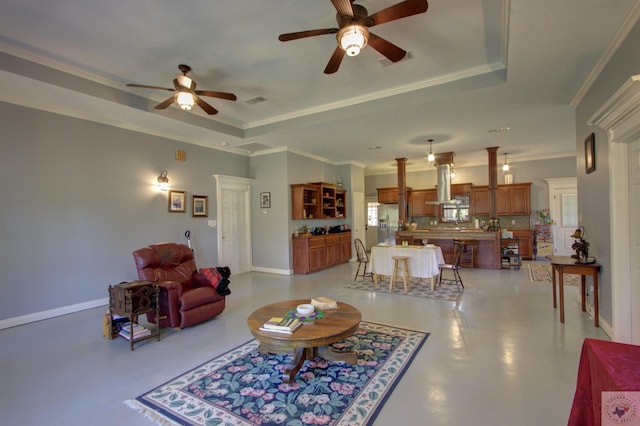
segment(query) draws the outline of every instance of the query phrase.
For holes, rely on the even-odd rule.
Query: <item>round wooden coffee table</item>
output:
[[[357,362],[357,354],[352,351],[337,351],[327,345],[350,336],[358,330],[361,318],[361,314],[359,310],[349,304],[338,302],[338,309],[324,311],[324,318],[318,319],[311,325],[303,325],[292,334],[286,334],[261,331],[260,327],[272,317],[283,317],[289,310],[295,310],[297,305],[310,302],[309,298],[274,303],[260,308],[252,313],[247,319],[247,323],[252,334],[260,342],[259,349],[262,353],[293,353],[294,357],[292,365],[288,366],[283,373],[283,382],[287,383],[291,382],[302,366],[304,361],[319,357],[327,360],[344,361],[354,364]]]

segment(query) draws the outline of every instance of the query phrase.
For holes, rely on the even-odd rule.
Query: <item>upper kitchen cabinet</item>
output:
[[[390,187],[388,188],[377,188],[378,196],[378,203],[383,204],[398,204],[399,200],[398,187]],[[406,187],[407,193],[408,195],[411,190],[411,188]]]
[[[508,188],[508,194],[506,195],[509,205],[508,213],[504,213],[507,215],[530,215],[530,201],[531,183],[522,183],[518,184],[499,186],[498,199],[501,193],[500,189]]]
[[[470,196],[471,194],[472,188],[472,184],[470,183],[463,183],[461,184],[451,184],[450,188],[451,194],[452,197],[459,196]]]
[[[520,184],[498,185],[496,196],[496,212],[498,216],[505,215],[530,215],[530,193],[531,183],[518,183]],[[489,190],[488,186],[474,186],[471,191],[472,207],[472,214],[475,216],[490,216],[489,195]]]
[[[378,196],[378,203],[383,204],[397,204],[399,200],[398,189],[396,186],[391,188],[377,188]]]
[[[429,202],[433,202],[437,201],[437,191],[434,189],[421,189],[419,190],[412,190],[410,198],[410,216],[416,217],[419,216],[439,216],[439,205],[435,204],[426,204]]]
[[[489,190],[488,186],[474,186],[471,193],[472,215],[477,216],[490,216],[489,194]]]

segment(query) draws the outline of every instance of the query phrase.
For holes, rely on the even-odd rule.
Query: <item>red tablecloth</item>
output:
[[[583,344],[580,360],[576,390],[568,423],[571,426],[601,426],[601,391],[640,391],[640,346],[586,338]]]

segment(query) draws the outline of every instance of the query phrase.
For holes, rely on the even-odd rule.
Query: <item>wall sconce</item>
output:
[[[433,139],[429,139],[430,149],[428,156],[428,158],[427,158],[429,162],[434,162],[435,158],[435,157],[432,150],[432,145]]]
[[[170,188],[169,181],[166,170],[163,170],[157,179],[157,186],[158,186],[160,190],[166,191]]]

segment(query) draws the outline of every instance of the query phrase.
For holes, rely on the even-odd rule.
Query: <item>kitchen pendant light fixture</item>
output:
[[[452,154],[451,170],[450,175],[451,179],[455,179],[456,175],[454,168],[454,163],[453,158],[455,155],[456,154]]]
[[[429,151],[428,158],[427,158],[429,162],[434,162],[435,158],[434,153],[433,155],[432,145],[433,139],[429,139],[428,141],[430,145],[430,149]]]
[[[510,167],[507,161],[507,154],[509,153],[504,153],[504,158],[505,156],[504,163],[502,169],[506,172],[510,170]]]

